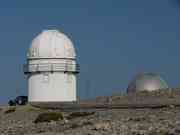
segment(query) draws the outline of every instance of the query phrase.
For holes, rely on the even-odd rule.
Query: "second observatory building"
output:
[[[160,77],[160,75],[153,73],[139,73],[141,74],[136,75],[134,79],[132,80],[128,86],[127,91],[127,93],[135,93],[139,91],[153,91],[161,89],[167,89],[168,87],[167,83]]]
[[[44,30],[38,36],[34,38],[28,52],[27,60],[27,64],[25,65],[24,72],[28,77],[28,98],[29,102],[69,102],[76,101],[76,75],[78,72],[78,67],[76,63],[76,55],[75,50],[73,44],[69,38],[64,34],[60,32],[57,30]]]

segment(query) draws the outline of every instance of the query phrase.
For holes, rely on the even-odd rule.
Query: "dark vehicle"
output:
[[[11,100],[7,103],[11,106],[19,105],[23,105],[27,104],[28,98],[27,96],[19,96],[17,97],[13,100]]]

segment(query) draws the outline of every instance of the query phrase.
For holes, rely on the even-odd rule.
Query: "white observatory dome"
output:
[[[42,58],[65,58],[75,59],[75,55],[76,56],[74,47],[71,41],[66,35],[62,33],[57,30],[44,30],[35,38],[34,39],[28,53],[28,57],[29,59]]]
[[[27,74],[28,86],[28,100],[30,103],[39,102],[73,102],[77,100],[76,93],[76,76],[79,71],[78,65],[76,62],[76,57],[75,50],[73,44],[69,38],[64,34],[56,30],[45,30],[38,35],[38,36],[33,39],[32,44],[29,49],[27,58],[27,62],[24,66],[24,73]]]

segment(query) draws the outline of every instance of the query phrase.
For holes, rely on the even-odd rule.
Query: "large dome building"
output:
[[[166,82],[157,74],[153,73],[141,73],[137,75],[136,75],[134,79],[132,80],[128,86],[127,91],[127,93],[134,93],[138,91],[152,91],[161,89],[165,89],[169,87],[168,86]]]
[[[64,34],[60,32],[57,30],[44,30],[38,36],[34,38],[28,52],[27,57],[27,64],[25,65],[24,72],[28,77],[28,98],[29,102],[65,102],[76,101],[76,75],[78,72],[78,67],[76,63],[76,55],[75,50],[73,44],[69,38]]]

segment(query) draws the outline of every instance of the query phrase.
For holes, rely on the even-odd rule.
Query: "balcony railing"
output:
[[[38,72],[66,72],[77,73],[75,74],[79,73],[79,65],[77,64],[61,63],[42,63],[40,64],[24,64],[23,67],[24,73],[26,74]]]

